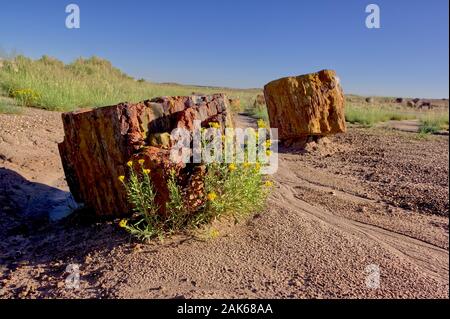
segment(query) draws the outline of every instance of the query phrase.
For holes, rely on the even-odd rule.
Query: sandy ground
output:
[[[56,144],[63,136],[59,113],[31,109],[20,115],[0,115],[0,297],[5,298],[214,298],[218,297],[233,298],[448,298],[449,284],[448,223],[448,136],[418,138],[416,133],[397,132],[380,128],[366,129],[350,127],[348,133],[330,138],[329,143],[308,146],[307,150],[280,149],[278,171],[274,178],[275,186],[266,209],[238,226],[222,220],[212,225],[220,231],[220,237],[181,235],[165,241],[140,244],[120,229],[115,222],[95,222],[79,213],[59,222],[43,222],[42,218],[50,211],[70,205]],[[65,285],[65,279],[78,272],[71,264],[79,265],[80,287],[72,290]],[[253,124],[248,118],[238,117],[238,125]],[[377,269],[380,275],[377,287]]]

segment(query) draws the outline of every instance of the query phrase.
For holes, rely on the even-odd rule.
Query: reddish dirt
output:
[[[0,294],[2,298],[184,298],[373,298],[448,298],[449,285],[448,224],[448,136],[433,136],[421,139],[414,133],[388,131],[381,128],[368,129],[350,128],[347,133],[330,138],[330,143],[310,144],[306,150],[280,149],[278,171],[274,178],[275,185],[266,209],[242,224],[234,225],[225,221],[216,222],[212,227],[220,232],[218,237],[208,236],[208,229],[201,235],[180,235],[162,242],[139,243],[121,230],[116,221],[94,222],[79,212],[59,222],[41,221],[46,207],[50,210],[64,206],[67,192],[56,144],[62,140],[60,113],[29,109],[21,115],[0,115],[0,217],[2,221],[0,236]],[[69,289],[65,284],[69,264],[78,264],[80,271],[80,289]],[[368,270],[374,265],[380,269],[380,287],[375,289],[367,286]],[[237,117],[237,123],[241,126],[254,123],[247,118]]]

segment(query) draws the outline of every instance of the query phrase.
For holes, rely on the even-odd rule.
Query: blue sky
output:
[[[133,76],[146,78],[153,81],[236,87],[259,87],[276,78],[307,73],[326,68],[336,69],[342,81],[345,92],[367,95],[436,97],[449,97],[449,35],[448,0],[382,0],[349,0],[285,1],[281,0],[237,1],[195,1],[112,1],[58,0],[28,1],[0,1],[0,46],[5,50],[14,50],[34,58],[47,54],[68,62],[78,57],[95,55],[111,60],[113,64]],[[81,28],[69,30],[65,26],[65,7],[70,3],[78,3],[81,13]],[[367,29],[365,8],[368,3],[377,3],[381,11],[381,29]]]

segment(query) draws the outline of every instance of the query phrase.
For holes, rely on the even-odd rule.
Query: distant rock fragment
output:
[[[255,99],[254,103],[254,107],[257,108],[259,108],[265,105],[266,102],[265,101],[264,95],[260,94],[258,94]]]
[[[420,108],[425,109],[430,109],[432,108],[431,103],[430,101],[422,101],[419,105]]]
[[[229,99],[230,107],[234,110],[240,110],[241,106],[241,102],[239,98],[232,98],[234,99]]]

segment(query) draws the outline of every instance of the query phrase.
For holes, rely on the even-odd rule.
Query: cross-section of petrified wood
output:
[[[207,96],[161,97],[135,104],[127,103],[92,109],[85,109],[78,111],[66,113],[62,115],[65,134],[64,141],[58,145],[63,166],[68,184],[75,199],[94,211],[98,216],[127,216],[131,210],[126,198],[125,190],[118,177],[126,174],[126,164],[130,159],[144,158],[147,164],[153,168],[152,173],[157,194],[157,203],[163,206],[168,197],[167,188],[162,181],[170,164],[183,168],[183,163],[168,163],[167,149],[169,141],[166,133],[170,133],[174,128],[186,128],[192,131],[194,119],[201,121],[203,127],[207,127],[209,122],[219,122],[223,128],[231,124],[230,116],[227,112],[229,106],[228,98],[221,93]]]

